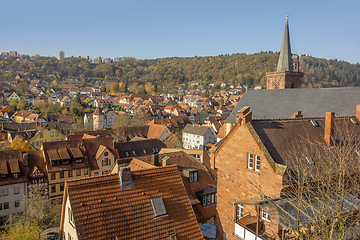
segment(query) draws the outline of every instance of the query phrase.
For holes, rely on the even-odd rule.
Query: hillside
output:
[[[89,83],[94,83],[94,80],[103,80],[128,83],[129,89],[131,85],[140,86],[144,86],[146,82],[155,83],[155,81],[160,88],[173,89],[181,84],[188,83],[199,82],[206,86],[211,83],[244,84],[248,85],[252,87],[260,84],[266,88],[266,72],[275,71],[279,54],[278,53],[268,52],[262,52],[254,54],[242,54],[222,55],[211,57],[197,57],[181,58],[177,57],[142,60],[136,60],[129,58],[120,63],[108,63],[95,65],[89,63],[83,58],[78,58],[70,57],[59,61],[54,58],[41,57],[32,61],[16,61],[16,59],[0,60],[0,77],[7,78],[15,77],[18,73],[21,77],[35,78],[51,75],[50,80],[55,79],[59,81],[68,78],[77,78]],[[304,87],[329,87],[352,86],[360,85],[360,67],[359,63],[353,64],[343,61],[331,60],[322,59],[304,55],[300,57],[301,69],[304,73]],[[31,59],[26,55],[21,57],[25,59]]]

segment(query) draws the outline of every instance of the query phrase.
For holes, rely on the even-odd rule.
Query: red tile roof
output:
[[[132,172],[132,178],[134,187],[124,189],[120,189],[119,182],[117,174],[88,178],[67,182],[64,196],[63,211],[64,215],[67,193],[70,200],[75,224],[79,240],[86,239],[96,239],[101,240],[106,239],[117,240],[126,239],[169,239],[169,234],[176,233],[177,240],[194,239],[203,239],[200,229],[197,223],[178,170],[176,166],[164,167]],[[162,217],[154,218],[154,213],[150,199],[158,196],[162,197],[166,209],[167,215]]]

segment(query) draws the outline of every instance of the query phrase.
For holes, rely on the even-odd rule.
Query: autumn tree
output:
[[[121,92],[125,92],[125,84],[122,82],[120,82],[119,85],[119,91]]]
[[[111,83],[110,90],[111,93],[115,93],[119,92],[119,84],[115,83],[113,83],[112,85]]]
[[[9,104],[11,105],[9,106],[16,107],[17,107],[18,101],[16,99],[12,99]]]
[[[130,124],[130,120],[129,116],[125,113],[121,114],[117,114],[114,119],[113,122],[112,128],[115,129],[115,128],[119,128],[124,126],[128,126]]]
[[[148,115],[146,110],[144,109],[139,109],[135,114],[135,115],[131,124],[131,125],[136,126],[142,126],[146,125],[146,122],[150,120],[150,116]]]

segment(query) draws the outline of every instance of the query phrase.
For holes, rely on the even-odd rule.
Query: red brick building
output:
[[[260,208],[260,203],[269,198],[274,199],[281,197],[286,184],[284,174],[287,166],[285,161],[294,144],[298,144],[302,139],[306,138],[310,141],[327,145],[332,145],[332,139],[337,140],[334,132],[347,128],[350,132],[359,131],[360,106],[357,106],[356,116],[342,117],[335,117],[333,113],[326,113],[326,118],[302,118],[300,113],[298,118],[280,119],[270,119],[252,120],[252,113],[249,107],[245,107],[239,111],[233,128],[216,149],[212,149],[211,161],[217,170],[217,203],[218,217],[216,222],[217,239],[255,239],[256,234],[260,239],[281,239],[285,229],[276,219],[270,218],[268,213]]]

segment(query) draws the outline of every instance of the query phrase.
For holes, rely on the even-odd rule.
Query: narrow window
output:
[[[243,218],[243,204],[237,204],[236,209],[236,219],[238,220],[242,218]]]
[[[3,192],[3,196],[8,196],[8,189],[4,189]]]
[[[211,204],[215,203],[214,202],[214,194],[212,194],[211,197]]]
[[[256,155],[255,170],[256,171],[260,171],[260,156]]]
[[[54,137],[54,132],[50,132],[50,137]]]
[[[253,169],[254,158],[253,154],[249,153],[248,156],[248,167],[249,169]]]
[[[262,209],[261,212],[261,216],[263,220],[270,221],[270,217],[269,214]]]
[[[192,183],[193,181],[193,173],[189,173],[189,182]]]
[[[81,175],[81,170],[79,169],[77,170],[76,171],[76,175],[79,176]]]
[[[59,133],[57,132],[55,132],[55,136],[58,137],[59,135]]]
[[[19,194],[19,187],[15,187],[14,190],[14,194]]]
[[[87,175],[88,173],[88,169],[84,169],[84,175]]]
[[[51,173],[51,180],[57,179],[56,178],[56,173]]]
[[[2,203],[0,203],[0,210],[2,210]]]
[[[62,184],[64,183],[60,184],[60,191],[64,191],[64,184]]]
[[[211,204],[211,196],[209,195],[207,195],[207,205]]]
[[[129,153],[127,152],[125,152],[126,156],[129,157]]]
[[[40,133],[40,138],[43,138],[43,133]]]
[[[15,201],[14,202],[15,208],[18,208],[20,206],[20,202],[21,201],[17,200]]]
[[[136,155],[135,151],[132,152],[134,156]]]
[[[51,188],[51,192],[54,193],[56,192],[56,185],[52,185]]]
[[[9,209],[9,202],[5,202],[4,205],[4,209]]]
[[[197,176],[197,172],[195,172],[194,171],[193,176],[194,174],[193,181],[196,182],[198,181]]]
[[[72,177],[73,175],[72,171],[70,171],[72,170],[68,171],[68,177]]]
[[[72,211],[69,207],[68,209],[69,221],[72,225],[74,225]]]
[[[60,172],[60,179],[64,178],[64,172]]]
[[[203,206],[206,206],[206,196],[203,196]]]

